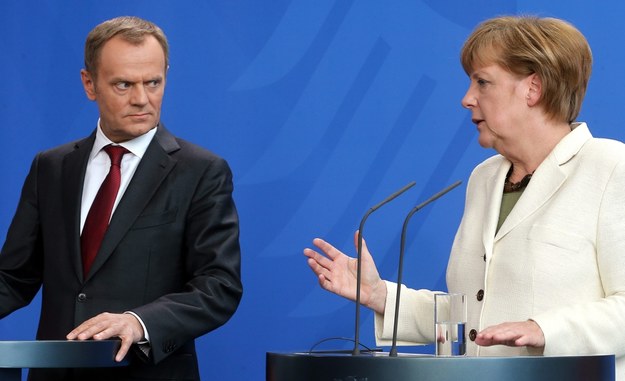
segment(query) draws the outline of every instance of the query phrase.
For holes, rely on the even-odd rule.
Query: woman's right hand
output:
[[[349,257],[321,238],[314,238],[313,243],[322,253],[309,248],[304,249],[304,254],[308,259],[308,265],[317,276],[322,288],[338,295],[356,301],[357,259]],[[380,277],[372,257],[363,238],[361,261],[361,280],[360,299],[361,303],[379,313],[384,314],[386,299],[386,284]],[[358,241],[358,231],[354,236],[354,244],[357,249]]]

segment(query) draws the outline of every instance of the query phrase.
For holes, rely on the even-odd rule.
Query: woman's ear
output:
[[[533,107],[533,106],[537,105],[541,98],[542,94],[542,81],[538,74],[534,73],[528,77],[529,85],[526,97],[527,97],[527,103],[529,107]]]

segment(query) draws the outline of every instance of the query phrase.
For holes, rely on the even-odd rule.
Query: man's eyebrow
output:
[[[114,77],[110,79],[111,84],[112,83],[116,83],[121,82],[133,83],[135,82],[126,78],[120,77]]]

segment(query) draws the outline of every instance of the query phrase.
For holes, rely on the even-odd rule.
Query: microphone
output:
[[[394,199],[416,184],[416,182],[412,181],[399,190],[392,194],[382,201],[369,209],[365,214],[361,220],[358,233],[357,261],[356,298],[355,336],[354,341],[355,345],[352,354],[356,355],[360,354],[359,332],[360,320],[360,309],[361,301],[360,303],[361,269],[361,264],[363,236],[363,232],[364,224],[369,215],[381,207]]]
[[[401,238],[399,262],[398,270],[397,289],[395,304],[394,325],[392,339],[392,346],[388,357],[397,357],[397,336],[400,298],[401,285],[402,279],[403,263],[406,234],[408,223],[412,216],[418,211],[427,205],[441,197],[461,184],[460,179],[454,183],[441,191],[435,194],[425,201],[411,209],[405,218],[401,234]]]

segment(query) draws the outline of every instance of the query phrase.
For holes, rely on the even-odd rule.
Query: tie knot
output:
[[[111,161],[111,165],[115,165],[120,166],[121,160],[124,154],[128,153],[129,151],[125,148],[121,146],[117,145],[108,145],[104,147],[105,152],[109,155]]]

